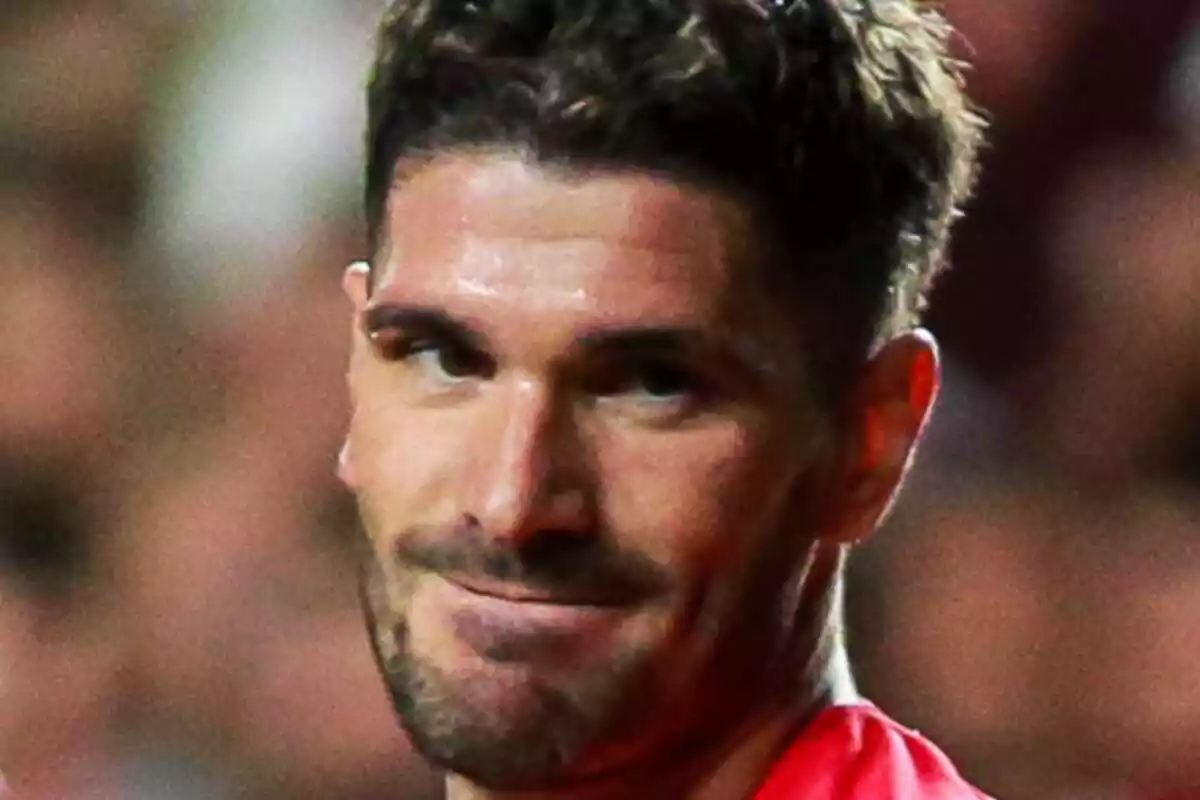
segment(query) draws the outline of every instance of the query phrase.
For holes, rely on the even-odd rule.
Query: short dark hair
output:
[[[944,264],[949,229],[972,188],[982,123],[963,94],[960,65],[948,53],[949,26],[938,12],[914,0],[394,0],[380,25],[377,55],[369,85],[365,210],[372,253],[377,250],[397,163],[459,148],[511,148],[538,162],[577,168],[645,169],[718,187],[750,202],[781,253],[784,277],[832,294],[848,326],[836,338],[862,352],[877,338],[916,324],[933,280]]]

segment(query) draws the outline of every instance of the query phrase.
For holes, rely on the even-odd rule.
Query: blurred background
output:
[[[348,317],[337,286],[342,264],[363,255],[358,200],[363,79],[378,0],[2,0],[0,27],[0,761],[19,798],[432,798],[439,792],[397,732],[370,659],[356,604],[351,553],[352,510],[331,475],[346,410],[342,381]],[[905,722],[938,739],[978,784],[1005,800],[1195,800],[1200,798],[1200,369],[1200,10],[1194,0],[946,0],[972,60],[971,89],[995,118],[979,196],[956,240],[955,267],[935,296],[931,325],[946,345],[946,388],[916,475],[886,529],[859,554],[851,579],[851,642],[866,690]]]

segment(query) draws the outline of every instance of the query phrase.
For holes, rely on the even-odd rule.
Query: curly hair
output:
[[[837,339],[863,353],[874,341],[916,324],[936,275],[944,268],[949,229],[972,190],[983,122],[964,95],[960,65],[947,52],[951,30],[938,11],[915,0],[393,0],[379,27],[376,59],[369,82],[365,212],[372,252],[379,247],[383,220],[399,162],[460,148],[509,148],[540,163],[579,168],[641,169],[720,188],[751,204],[777,253],[777,274],[834,304],[846,326]]]

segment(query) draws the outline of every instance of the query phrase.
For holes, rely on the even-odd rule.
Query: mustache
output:
[[[604,535],[554,531],[536,532],[517,541],[487,534],[480,526],[466,523],[442,529],[423,528],[411,531],[397,539],[393,554],[403,564],[439,574],[494,583],[517,585],[549,594],[599,604],[632,604],[659,596],[670,590],[670,577],[662,567],[643,554],[618,548]]]

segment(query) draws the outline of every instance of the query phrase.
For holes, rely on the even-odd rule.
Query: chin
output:
[[[495,664],[463,642],[437,646],[420,635],[421,625],[404,625],[385,635],[397,641],[396,656],[383,665],[386,683],[402,725],[418,751],[435,766],[495,791],[518,791],[569,783],[608,767],[613,743],[628,740],[627,731],[646,729],[646,713],[631,713],[628,709],[650,710],[650,702],[630,702],[630,698],[652,697],[651,664],[655,661],[647,652],[614,654],[605,662],[585,671],[562,671],[542,664],[510,660]]]
[[[417,750],[434,766],[496,791],[518,791],[570,783],[616,766],[616,742],[624,746],[654,728],[658,707],[655,702],[678,676],[665,669],[672,649],[667,608],[656,606],[597,609],[518,608],[465,594],[432,574],[415,581],[403,610],[387,606],[384,593],[368,586],[364,598],[375,656],[402,725]]]

